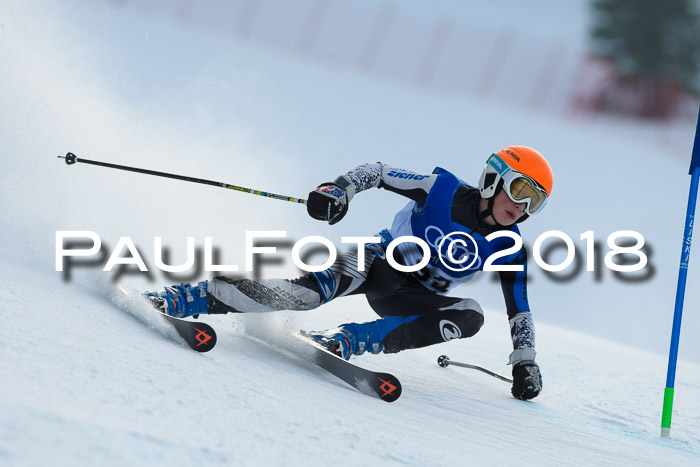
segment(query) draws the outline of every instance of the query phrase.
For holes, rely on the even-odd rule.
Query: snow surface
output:
[[[686,174],[695,122],[633,123],[611,118],[572,118],[474,97],[445,95],[349,69],[335,69],[268,46],[234,40],[114,3],[5,1],[0,6],[0,140],[3,146],[0,198],[2,204],[0,290],[0,465],[228,465],[383,464],[700,465],[700,299],[698,254],[691,256],[671,438],[658,437],[688,178]],[[291,332],[376,318],[360,296],[340,300],[312,312],[202,317],[218,331],[219,342],[212,352],[201,355],[148,326],[135,304],[129,311],[111,300],[115,277],[101,271],[107,256],[63,274],[55,271],[56,230],[90,230],[99,233],[108,256],[121,236],[131,236],[152,271],[147,275],[130,270],[116,279],[139,290],[209,277],[201,271],[187,275],[167,275],[154,270],[153,238],[161,235],[175,265],[185,260],[185,237],[213,237],[223,264],[243,264],[245,230],[287,230],[289,240],[319,234],[339,242],[340,236],[370,235],[387,226],[405,200],[383,190],[357,195],[344,221],[332,228],[310,220],[300,206],[207,187],[78,165],[69,169],[55,157],[71,150],[81,157],[181,173],[302,197],[313,186],[359,164],[379,160],[422,172],[440,165],[475,183],[488,153],[510,143],[535,146],[548,156],[556,173],[554,194],[545,212],[522,225],[527,245],[546,230],[564,230],[585,251],[578,235],[592,229],[601,243],[613,231],[631,229],[642,233],[651,247],[649,274],[636,281],[622,280],[601,266],[596,274],[580,271],[564,281],[531,266],[528,292],[536,321],[538,358],[544,377],[544,392],[531,403],[513,400],[507,384],[475,371],[435,364],[440,354],[505,373],[511,345],[499,285],[485,276],[454,292],[477,299],[486,310],[486,324],[474,338],[399,354],[359,357],[356,362],[400,377],[404,393],[397,403],[388,404],[359,393],[289,352]],[[538,18],[539,30],[558,35],[583,29],[582,2],[569,2],[572,6]],[[474,2],[473,20],[501,27],[503,19],[486,2]],[[263,264],[261,277],[294,277],[299,271],[286,262]],[[435,2],[435,11],[460,17],[460,2]],[[532,12],[509,1],[509,18],[525,18]],[[405,2],[408,13],[426,13],[427,2]],[[684,135],[681,146],[659,136]],[[562,28],[561,14],[576,27]]]
[[[509,352],[508,327],[500,312],[487,312],[485,327],[474,338],[392,355],[364,356],[354,359],[369,368],[390,371],[402,381],[403,395],[392,405],[360,393],[286,350],[293,344],[289,336],[295,329],[331,326],[340,320],[369,319],[371,314],[354,312],[353,306],[364,309],[362,299],[347,299],[314,312],[212,317],[205,320],[217,329],[218,343],[213,351],[202,355],[144,325],[137,306],[131,303],[131,314],[110,302],[111,282],[67,286],[55,275],[10,261],[0,273],[3,283],[4,323],[0,331],[2,390],[0,400],[0,465],[259,465],[360,464],[415,465],[697,465],[700,454],[696,433],[700,432],[700,367],[682,361],[678,372],[684,375],[676,391],[673,437],[659,438],[660,390],[655,382],[666,366],[664,357],[548,325],[538,324],[538,357],[544,376],[544,392],[533,403],[512,399],[508,384],[473,370],[436,365],[438,355],[483,365],[506,375],[505,357]]]

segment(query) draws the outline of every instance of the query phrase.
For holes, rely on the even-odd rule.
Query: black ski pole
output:
[[[69,152],[64,156],[58,156],[58,158],[63,158],[68,166],[77,163],[82,163],[104,167],[134,172],[185,181],[215,186],[233,190],[280,200],[293,202],[303,204],[307,203],[305,199],[286,196],[259,190],[252,189],[230,184],[209,180],[186,176],[167,173],[144,169],[79,158],[74,154]]]
[[[458,362],[449,360],[449,356],[443,355],[438,358],[437,363],[442,367],[446,367],[449,365],[453,365],[466,368],[473,369],[483,372],[500,380],[505,381],[509,383],[513,383],[513,380],[492,371],[481,366]]]

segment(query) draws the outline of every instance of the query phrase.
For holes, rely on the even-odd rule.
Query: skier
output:
[[[380,231],[378,243],[364,246],[364,272],[359,272],[357,253],[341,255],[328,270],[310,273],[293,280],[280,279],[254,280],[219,277],[195,284],[183,284],[144,294],[164,313],[179,317],[203,314],[313,309],[336,298],[364,293],[372,309],[382,318],[372,322],[344,324],[335,329],[310,333],[312,337],[346,359],[366,351],[392,353],[472,336],[478,332],[484,321],[481,306],[474,299],[445,296],[451,289],[470,280],[491,256],[495,265],[511,266],[510,270],[499,271],[514,349],[509,357],[513,378],[512,395],[524,401],[536,397],[542,389],[541,373],[536,362],[534,325],[526,294],[526,253],[522,247],[514,251],[515,239],[504,235],[486,242],[487,235],[503,230],[520,235],[516,224],[543,210],[552,189],[552,171],[546,159],[534,149],[523,146],[508,146],[489,157],[476,189],[439,166],[430,174],[420,174],[392,167],[379,162],[364,164],[315,189],[308,195],[307,210],[312,217],[334,225],[346,215],[350,201],[358,193],[373,187],[383,188],[409,198],[408,204],[396,214],[391,228]],[[429,244],[430,260],[424,268],[414,273],[401,272],[390,265],[385,254],[388,244],[401,236],[416,236]],[[396,247],[393,259],[405,266],[417,265],[423,258],[423,250],[414,242],[403,242]],[[512,266],[523,266],[520,271],[512,270]],[[456,232],[468,233],[472,240]],[[463,241],[451,243],[457,237]]]

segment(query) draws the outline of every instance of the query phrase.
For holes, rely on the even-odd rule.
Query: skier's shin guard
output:
[[[384,353],[392,353],[408,349],[424,347],[455,339],[470,337],[476,334],[483,324],[484,320],[483,313],[477,302],[469,299],[464,299],[456,304],[431,312],[407,318],[403,318],[406,322],[401,322],[394,317],[385,317],[384,320],[391,320],[387,324],[392,323],[399,324],[393,326],[389,325],[386,327],[391,328],[382,341]]]

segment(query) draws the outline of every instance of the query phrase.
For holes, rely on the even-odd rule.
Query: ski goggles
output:
[[[525,212],[529,215],[534,215],[543,209],[546,204],[548,197],[547,192],[542,188],[531,178],[518,172],[514,171],[496,154],[492,154],[488,161],[491,166],[498,171],[501,176],[504,183],[503,188],[507,196],[515,203],[526,203]]]

